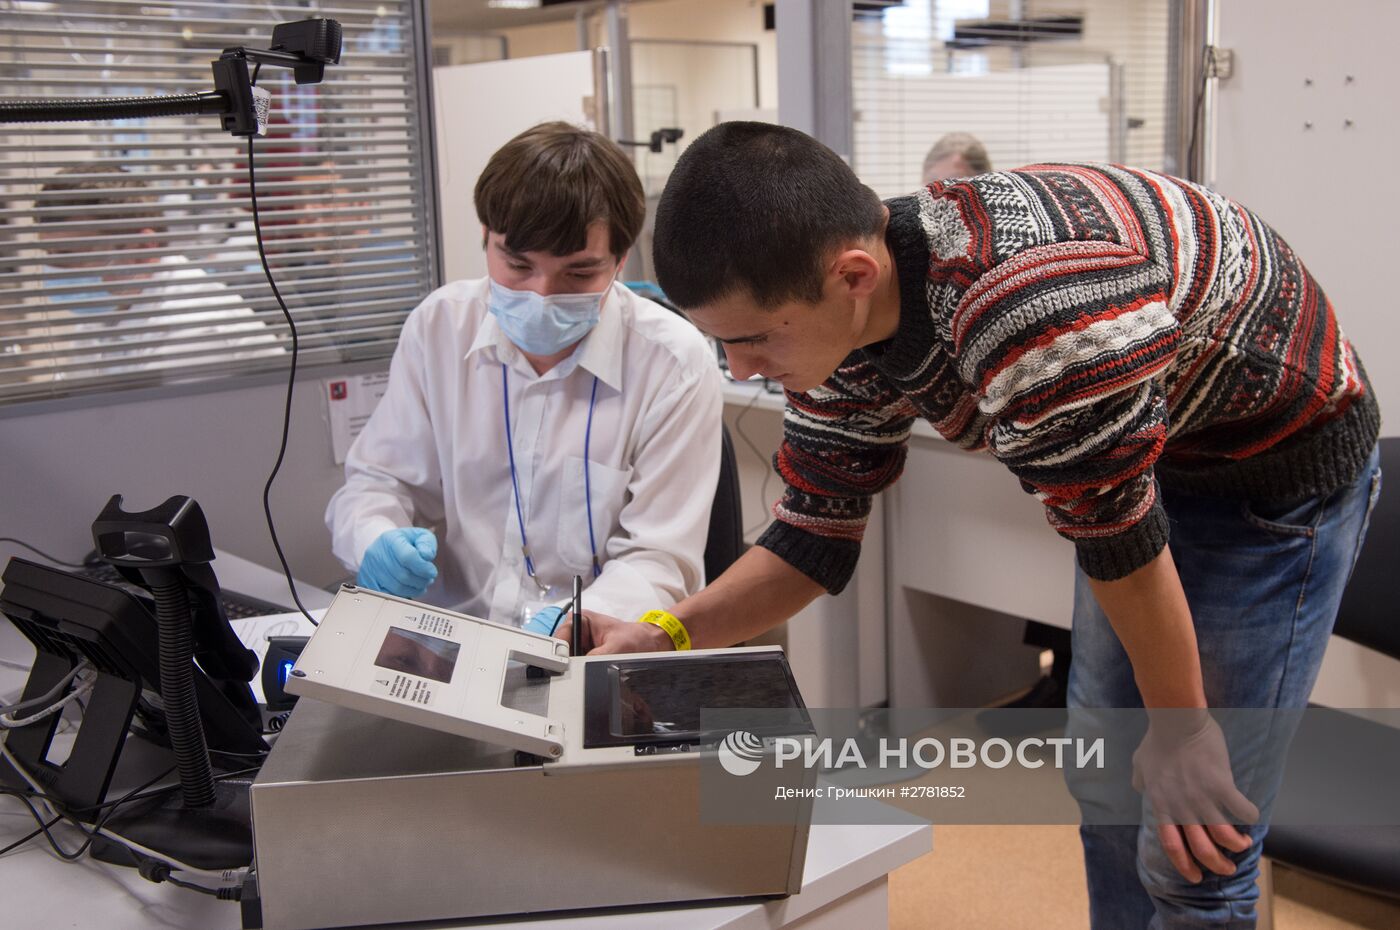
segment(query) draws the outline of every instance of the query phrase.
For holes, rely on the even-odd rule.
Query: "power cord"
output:
[[[25,838],[24,843],[42,832],[56,855],[67,861],[75,861],[83,856],[101,833],[104,826],[122,805],[137,800],[136,796],[175,771],[173,766],[111,803],[90,829],[84,825],[56,799],[44,792],[4,742],[0,742],[0,754],[33,790],[29,792],[0,785],[0,794],[16,797],[24,804],[40,828]],[[60,820],[65,820],[87,838],[77,850],[70,852],[63,849],[48,828]],[[37,798],[54,820],[46,822],[30,798]],[[5,851],[6,853],[20,844],[11,844]]]
[[[29,710],[40,699],[31,699],[4,710],[0,715],[0,728],[11,729],[26,727],[48,718],[73,702],[79,700],[93,689],[97,680],[97,672],[85,660],[74,669],[79,684],[73,691],[43,709],[22,718],[16,719],[14,714],[22,710]],[[69,682],[73,680],[73,673],[62,681],[61,687],[66,687]]]
[[[39,827],[32,831],[24,837],[0,849],[0,857],[27,843],[36,837],[39,833],[48,831],[48,829],[58,823],[63,818],[60,816],[56,816],[45,823],[42,819],[38,819]],[[22,796],[20,800],[25,800]],[[37,815],[37,810],[33,812]]]
[[[144,878],[154,883],[168,882],[178,887],[215,897],[220,900],[233,901],[241,901],[242,885],[236,885],[214,888],[178,879],[171,874],[175,871],[167,862],[138,855],[137,866],[139,874]]]
[[[76,665],[65,675],[45,694],[7,706],[0,706],[0,716],[9,716],[28,709],[45,706],[54,701],[59,700],[70,683],[81,674],[91,668],[90,662],[85,659]]]
[[[0,754],[32,787],[29,792],[0,785],[0,794],[15,797],[23,803],[38,825],[35,830],[0,850],[0,857],[31,841],[42,833],[55,854],[66,861],[75,861],[81,858],[99,837],[123,847],[131,854],[141,876],[153,882],[168,881],[177,886],[227,900],[239,900],[244,870],[229,870],[213,873],[187,865],[105,829],[106,824],[122,806],[175,791],[180,787],[176,784],[147,792],[151,786],[173,774],[177,769],[172,766],[115,800],[87,808],[67,809],[60,800],[42,791],[29,773],[1,741]],[[66,821],[86,837],[75,851],[65,850],[50,829],[60,821]],[[176,871],[207,875],[240,883],[226,888],[212,888],[175,878],[170,874]],[[90,828],[77,818],[76,812],[104,809],[103,813]],[[252,768],[220,775],[215,780],[227,780],[256,771]],[[46,821],[35,805],[36,799],[52,818]]]
[[[87,567],[80,563],[74,563],[61,560],[54,557],[32,545],[22,540],[11,537],[0,537],[0,543],[10,543],[19,546],[36,554],[48,561],[54,564],[64,567],[81,569]]]
[[[267,526],[293,600],[297,607],[313,626],[320,626],[302,604],[286,558],[279,541],[270,505],[270,492],[285,457],[288,441],[292,403],[299,349],[299,337],[293,318],[275,282],[266,255],[257,202],[254,160],[254,136],[248,136],[248,179],[256,242],[262,267],[273,294],[287,322],[291,339],[291,356],[278,456],[264,487],[262,499]]]

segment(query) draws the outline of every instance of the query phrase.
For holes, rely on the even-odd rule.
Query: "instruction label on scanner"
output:
[[[455,638],[455,622],[450,618],[425,612],[414,618],[410,617],[406,619],[411,626],[421,632],[450,639]]]
[[[432,706],[437,691],[429,681],[409,675],[395,673],[387,676],[375,676],[373,691],[395,699],[424,706]]]

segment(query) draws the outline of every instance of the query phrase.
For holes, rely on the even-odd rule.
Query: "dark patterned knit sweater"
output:
[[[836,594],[852,575],[873,496],[901,474],[913,417],[924,417],[946,439],[967,450],[986,450],[1003,462],[1044,505],[1052,527],[1076,544],[1079,563],[1092,578],[1117,579],[1148,563],[1167,544],[1169,533],[1158,485],[1208,495],[1281,500],[1329,492],[1352,482],[1377,440],[1380,413],[1362,365],[1339,328],[1326,296],[1282,238],[1237,203],[1187,181],[1115,166],[1041,165],[940,184],[892,201],[886,240],[897,269],[901,307],[896,336],[854,352],[822,387],[788,397],[784,440],[774,463],[788,486],[760,543]]]

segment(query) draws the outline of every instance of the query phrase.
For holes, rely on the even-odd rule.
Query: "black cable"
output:
[[[75,814],[102,810],[111,807],[160,797],[178,790],[180,786],[176,783],[148,791],[143,789],[175,772],[177,768],[173,767],[163,773],[139,788],[142,793],[126,796],[117,800],[79,807],[67,808],[67,812]],[[216,783],[259,771],[256,766],[213,776]],[[55,803],[57,799],[42,796],[51,803]],[[212,749],[211,753],[219,752]]]
[[[219,750],[210,747],[209,751],[210,755],[215,755],[228,756],[238,758],[244,758],[264,760],[271,750],[264,750],[254,753],[247,753]]]
[[[172,767],[111,804],[111,809],[89,830],[71,816],[70,812],[61,810],[59,815],[45,822],[30,800],[30,796],[45,796],[38,792],[27,793],[7,788],[0,788],[0,793],[16,796],[26,806],[38,825],[36,829],[0,850],[0,857],[24,845],[43,833],[54,852],[66,861],[75,861],[82,857],[98,837],[121,845],[121,841],[100,832],[119,806],[145,796],[140,794],[142,790],[176,770]],[[175,866],[126,846],[137,862],[139,875],[155,883],[166,881],[178,887],[204,894],[226,901],[240,901],[242,889],[239,885],[214,888],[175,878],[171,873],[179,869]],[[86,837],[82,845],[72,852],[63,849],[49,829],[65,818]]]
[[[220,888],[213,888],[177,879],[172,876],[167,876],[164,880],[179,887],[211,896],[221,900],[239,901],[241,897],[242,886],[231,886]]]
[[[42,832],[56,854],[67,861],[75,861],[83,856],[99,836],[108,841],[121,845],[121,839],[101,834],[102,830],[120,806],[171,792],[179,787],[178,783],[152,792],[146,791],[150,786],[174,773],[177,767],[172,766],[128,792],[117,800],[78,808],[67,808],[57,799],[44,793],[31,790],[26,792],[0,785],[0,795],[10,795],[19,799],[27,808],[39,826],[24,837],[0,849],[1,857],[31,841]],[[178,886],[210,895],[223,900],[238,901],[241,895],[241,887],[237,886],[216,889],[176,880],[168,875],[175,867],[133,849],[131,853],[141,863],[158,863],[158,867],[166,873],[163,879],[152,878],[147,872],[149,867],[141,866],[141,875],[153,881],[167,880]],[[64,818],[87,838],[74,852],[65,851],[49,829]],[[29,798],[43,798],[58,809],[59,815],[46,822]],[[75,818],[75,812],[103,809],[109,808],[90,829]],[[215,780],[224,780],[255,772],[256,767],[219,775]]]
[[[168,882],[176,886],[224,900],[239,901],[241,897],[241,885],[228,886],[215,888],[175,878],[172,873],[179,870],[164,861],[136,853],[137,868],[140,875],[147,880],[155,883]]]
[[[277,535],[270,505],[270,492],[285,457],[288,441],[292,402],[299,348],[297,328],[274,279],[266,256],[257,203],[254,162],[254,140],[251,135],[248,139],[248,164],[250,199],[259,257],[267,280],[288,324],[291,338],[291,359],[288,379],[281,436],[277,458],[263,490],[263,505],[266,521],[274,547],[288,584],[293,601],[304,616],[315,626],[319,625],[302,604]]]
[[[0,857],[2,857],[11,851],[27,843],[46,829],[58,823],[62,818],[61,816],[56,816],[46,823],[41,823],[39,827],[34,830],[21,839],[10,844],[0,850]]]
[[[0,786],[0,795],[14,796],[24,803],[40,827],[22,841],[12,844],[0,852],[0,856],[33,839],[42,831],[56,854],[67,861],[75,861],[85,853],[120,806],[177,789],[179,784],[166,787],[150,794],[143,794],[150,786],[174,773],[177,768],[172,766],[116,800],[93,806],[69,809],[64,806],[60,800],[42,792],[26,791]],[[71,853],[64,851],[47,828],[57,821],[50,821],[47,825],[30,800],[31,797],[42,798],[58,810],[59,817],[84,834],[86,838],[77,850]],[[105,808],[109,808],[90,829],[75,817],[75,812]]]
[[[174,784],[141,794],[152,785],[176,772],[177,768],[172,766],[116,800],[106,801],[98,804],[70,807],[60,798],[31,788],[19,789],[0,784],[0,795],[9,795],[40,799],[60,810],[62,816],[68,816],[111,808],[128,803],[133,803],[176,790],[179,784]],[[246,769],[217,776],[216,781],[247,773],[257,769]]]
[[[81,563],[74,563],[61,560],[54,557],[32,545],[19,539],[11,537],[0,537],[0,543],[9,543],[17,545],[34,553],[48,561],[57,565],[65,567],[81,569],[87,567]]]
[[[1192,177],[1196,160],[1195,155],[1199,125],[1202,114],[1204,98],[1209,78],[1214,66],[1214,48],[1208,44],[1203,48],[1202,57],[1201,79],[1193,107],[1192,121],[1187,152],[1187,162],[1182,172],[1183,176],[1195,180],[1201,179]]]
[[[51,832],[47,823],[26,794],[12,789],[7,789],[3,793],[16,797],[24,804],[39,827],[35,832],[30,834],[30,839],[42,832],[56,854],[67,861],[75,861],[81,857],[91,842],[91,837],[76,851],[71,853],[63,849]]]

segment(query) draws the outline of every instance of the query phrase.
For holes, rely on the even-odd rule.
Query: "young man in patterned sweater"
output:
[[[1301,707],[1306,703],[1379,483],[1376,446],[1380,413],[1370,385],[1323,292],[1282,239],[1238,204],[1186,181],[1117,166],[1043,165],[944,182],[882,204],[834,153],[797,131],[753,122],[718,125],[693,142],[673,170],[658,210],[654,246],[659,283],[703,331],[722,342],[736,378],[762,374],[787,388],[785,438],[775,462],[788,487],[759,543],[713,584],[652,623],[590,622],[590,643],[606,652],[732,645],[786,620],[823,591],[838,593],[852,575],[872,497],[899,477],[915,416],[966,450],[991,452],[1044,504],[1050,523],[1078,552],[1071,707],[1187,708],[1188,731],[1180,731],[1180,714],[1156,715],[1140,752],[1149,800],[1173,783],[1187,783],[1209,796],[1197,824],[1083,828],[1094,927],[1118,929],[1153,927],[1252,926],[1257,860],[1265,827],[1232,783],[1224,741],[1206,707]]]

